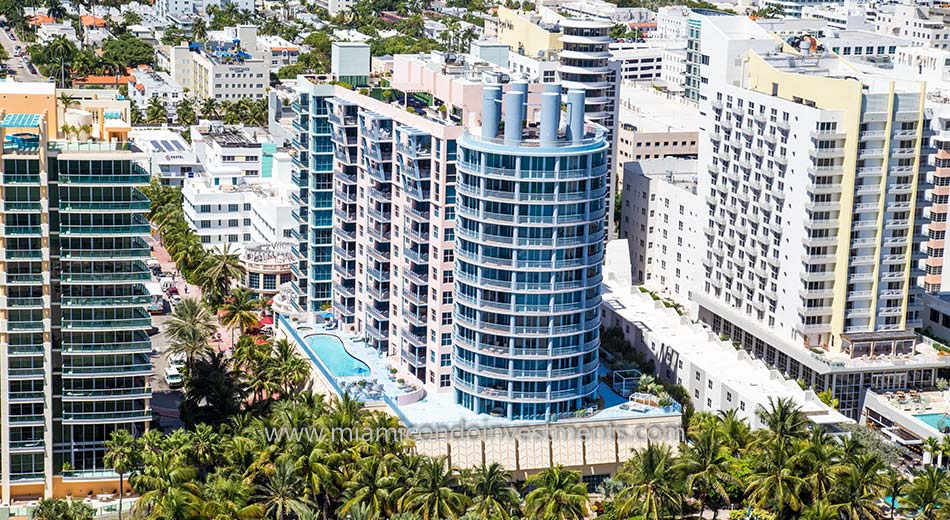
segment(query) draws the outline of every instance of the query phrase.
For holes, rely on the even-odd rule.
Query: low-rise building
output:
[[[838,4],[843,3],[843,0],[836,1],[820,0],[764,0],[758,3],[760,7],[771,8],[778,10],[783,16],[795,18],[802,18],[803,9],[808,6],[828,4]]]
[[[661,72],[659,86],[661,86],[671,93],[682,95],[685,93],[685,84],[687,53],[685,49],[664,49],[661,64]]]
[[[701,268],[699,259],[701,238],[694,224],[699,217],[702,199],[696,192],[697,176],[695,159],[666,158],[635,161],[626,163],[623,169],[621,189],[621,215],[618,229],[620,238],[625,239],[629,248],[632,281],[684,305],[688,304],[695,277]]]
[[[644,159],[656,159],[666,157],[696,157],[698,149],[699,110],[693,102],[674,94],[659,91],[650,85],[626,83],[621,91],[620,122],[618,129],[617,149],[615,153],[618,171],[622,170],[625,163]]]
[[[275,72],[282,67],[296,64],[299,58],[300,50],[298,46],[276,35],[266,35],[257,37],[256,49],[259,57],[264,60],[265,64],[269,67],[271,71]]]
[[[885,62],[893,61],[900,48],[914,45],[914,41],[907,38],[881,34],[869,31],[830,31],[825,37],[819,39],[820,43],[828,50],[848,60],[860,60],[876,62]]]
[[[943,12],[932,12],[928,6],[915,4],[907,5],[893,4],[881,6],[877,11],[877,18],[875,24],[875,28],[878,33],[910,39],[914,41],[915,45],[945,49],[950,48],[950,24]]]
[[[245,245],[240,255],[241,264],[245,269],[245,274],[242,281],[243,288],[262,301],[268,301],[274,298],[280,291],[280,286],[293,280],[293,269],[299,261],[299,256],[296,251],[296,244],[289,241],[279,241],[277,242],[253,243]]]
[[[808,18],[819,19],[825,21],[829,28],[841,30],[875,30],[874,24],[868,21],[868,9],[860,7],[848,6],[833,4],[821,4],[819,5],[813,5],[803,6],[802,11],[802,18]]]
[[[130,138],[140,150],[147,154],[147,158],[138,162],[144,168],[163,185],[181,187],[186,179],[193,178],[201,172],[202,168],[191,146],[178,132],[166,129],[149,129],[135,128],[130,134]]]
[[[129,83],[129,96],[139,110],[145,111],[153,98],[158,99],[165,108],[167,114],[173,120],[177,118],[177,105],[184,97],[184,90],[182,86],[173,80],[167,72],[158,72],[147,66],[142,66],[131,73],[132,79]]]
[[[252,135],[253,129],[213,125],[192,127],[193,148],[202,168],[199,175],[185,181],[182,190],[185,218],[207,247],[214,247],[228,242],[238,249],[248,242],[270,242],[289,238],[299,226],[296,210],[300,204],[292,199],[296,188],[291,179],[291,156],[285,152],[278,151],[265,135]]]
[[[156,48],[156,65],[170,72],[172,79],[190,92],[191,96],[197,99],[213,98],[217,100],[264,99],[269,80],[269,64],[260,58],[256,58],[249,52],[257,49],[257,26],[247,25],[227,28],[222,31],[215,31],[209,42],[200,42],[170,46],[160,46]]]
[[[803,390],[795,381],[787,379],[777,370],[770,369],[760,360],[752,358],[748,353],[721,339],[716,334],[642,291],[631,283],[628,249],[623,240],[608,242],[604,273],[602,313],[604,327],[618,327],[636,351],[654,363],[656,376],[662,380],[682,386],[687,390],[696,411],[707,412],[734,411],[754,429],[765,427],[757,412],[769,409],[771,400],[782,398],[791,399],[809,420],[817,424],[830,425],[853,422],[821,401],[812,390]]]
[[[78,46],[79,42],[75,28],[69,23],[46,23],[38,25],[36,32],[37,41],[41,43],[47,43],[58,37],[63,37],[70,41],[74,44]]]
[[[684,6],[664,6],[657,9],[656,22],[656,30],[653,36],[657,38],[664,39],[684,40],[687,36],[687,21],[690,15],[690,9]]]

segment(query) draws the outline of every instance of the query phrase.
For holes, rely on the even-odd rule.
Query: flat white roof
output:
[[[46,95],[55,94],[55,82],[5,82],[0,85],[0,94],[33,94]]]
[[[629,124],[636,126],[638,131],[645,132],[697,132],[699,128],[699,109],[684,98],[669,99],[665,94],[658,92],[650,85],[642,86],[625,84],[621,90],[621,112],[619,120],[620,125]]]
[[[737,392],[745,399],[767,408],[769,398],[785,397],[793,399],[810,419],[827,423],[852,422],[848,418],[822,403],[812,391],[802,390],[795,381],[786,379],[777,371],[769,369],[762,361],[753,359],[743,350],[737,350],[729,343],[721,340],[711,331],[679,314],[629,283],[629,261],[616,261],[613,254],[619,251],[618,242],[626,254],[627,248],[625,241],[613,241],[608,247],[608,259],[605,265],[603,292],[603,306],[609,308],[629,323],[643,323],[654,336],[659,338],[677,352],[681,359],[702,370],[722,384]],[[626,276],[616,272],[623,269],[628,270]]]

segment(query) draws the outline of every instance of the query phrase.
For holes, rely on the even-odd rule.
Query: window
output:
[[[445,367],[447,367],[451,365],[451,354],[441,354],[440,357],[440,366]]]
[[[446,387],[450,386],[450,380],[451,374],[442,374],[440,375],[440,379],[439,386],[442,387]]]

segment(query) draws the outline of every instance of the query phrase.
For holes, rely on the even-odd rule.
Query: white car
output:
[[[186,361],[186,357],[184,353],[174,353],[169,356],[169,365],[179,370],[185,366]]]
[[[164,370],[165,381],[169,388],[179,388],[183,386],[183,378],[181,374],[178,369],[173,366],[169,366]]]
[[[180,304],[182,301],[182,299],[180,295],[174,295],[170,297],[170,302],[172,306],[176,306]]]

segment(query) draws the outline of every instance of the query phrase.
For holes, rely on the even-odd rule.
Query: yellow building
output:
[[[503,43],[509,45],[511,51],[533,57],[551,50],[559,50],[563,47],[560,38],[562,34],[558,26],[542,24],[538,15],[531,13],[524,13],[499,6],[497,10],[498,24],[498,40]]]

